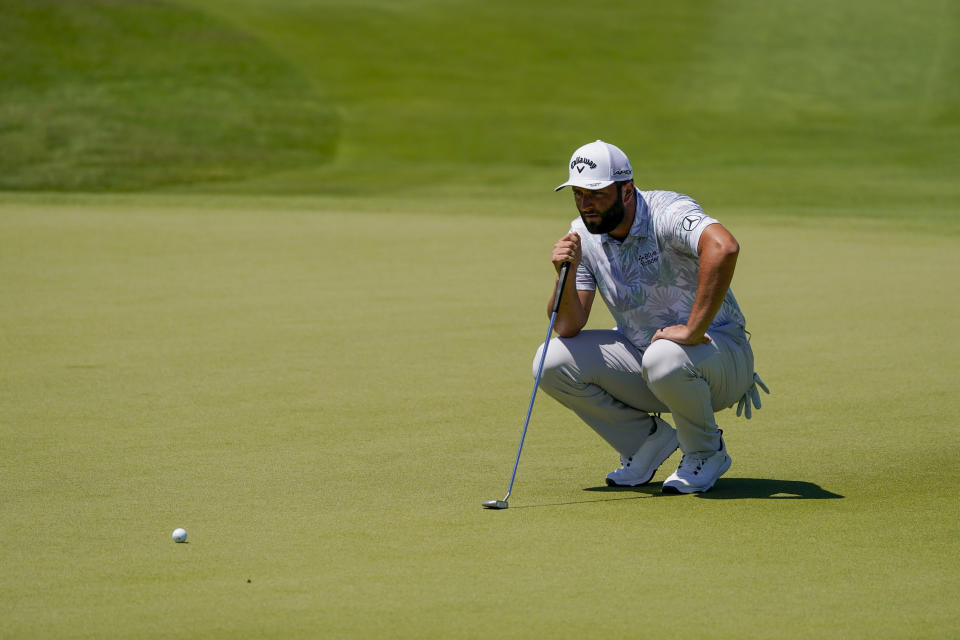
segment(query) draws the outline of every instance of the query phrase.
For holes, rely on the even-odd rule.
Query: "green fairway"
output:
[[[952,638],[960,634],[960,504],[954,494],[960,312],[960,11],[950,2],[640,2],[588,8],[571,2],[258,0],[0,1],[0,481],[0,637],[657,638]],[[506,491],[532,385],[531,360],[548,324],[544,308],[554,280],[549,251],[576,214],[569,193],[554,194],[573,148],[601,136],[630,154],[640,187],[688,192],[735,234],[742,247],[733,287],[747,317],[760,374],[774,392],[750,421],[719,413],[734,466],[703,496],[661,496],[659,485],[680,459],[672,457],[647,488],[613,490],[603,485],[617,455],[552,398],[538,396],[508,511],[480,508]],[[589,326],[608,329],[613,321],[598,304]],[[190,532],[187,545],[170,540],[176,526]]]

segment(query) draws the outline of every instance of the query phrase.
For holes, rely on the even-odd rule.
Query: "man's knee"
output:
[[[688,369],[689,359],[681,346],[669,340],[663,339],[651,344],[643,354],[641,373],[650,388],[655,391],[659,387],[690,375]]]
[[[543,361],[543,368],[540,381],[540,386],[545,389],[555,388],[564,383],[568,384],[572,379],[571,372],[572,358],[570,353],[558,338],[554,338],[549,342],[546,357]],[[533,363],[532,373],[536,377],[543,354],[544,346],[543,343],[537,351]]]

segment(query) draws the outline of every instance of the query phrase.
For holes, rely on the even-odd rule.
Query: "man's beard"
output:
[[[586,219],[583,212],[580,213],[581,219],[584,223],[588,231],[593,234],[601,234],[608,233],[613,230],[623,221],[625,214],[625,209],[622,196],[618,188],[618,193],[616,201],[606,210],[600,213],[600,219],[592,223]]]

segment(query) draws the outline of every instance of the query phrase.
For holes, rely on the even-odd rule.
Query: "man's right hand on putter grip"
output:
[[[552,256],[552,261],[558,274],[564,262],[571,262],[571,270],[575,272],[581,260],[581,249],[580,238],[578,234],[574,232],[570,232],[560,239],[554,246]]]

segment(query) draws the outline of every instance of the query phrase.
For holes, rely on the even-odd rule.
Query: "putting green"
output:
[[[529,395],[531,355],[545,328],[544,306],[551,280],[547,249],[570,216],[566,198],[556,205],[556,218],[340,213],[297,201],[188,200],[129,197],[84,204],[19,202],[0,205],[4,346],[0,522],[4,538],[1,611],[8,636],[209,636],[572,637],[700,631],[711,637],[950,636],[956,629],[958,508],[950,487],[957,345],[947,338],[959,305],[940,285],[960,276],[953,231],[949,236],[865,229],[860,224],[782,225],[716,210],[740,238],[744,253],[734,286],[751,322],[759,370],[775,392],[751,423],[721,413],[735,465],[714,491],[701,497],[660,497],[657,487],[612,491],[601,485],[616,456],[549,398],[539,397],[509,511],[490,512],[479,504],[504,492]],[[178,525],[189,530],[189,544],[175,545],[169,534]]]

